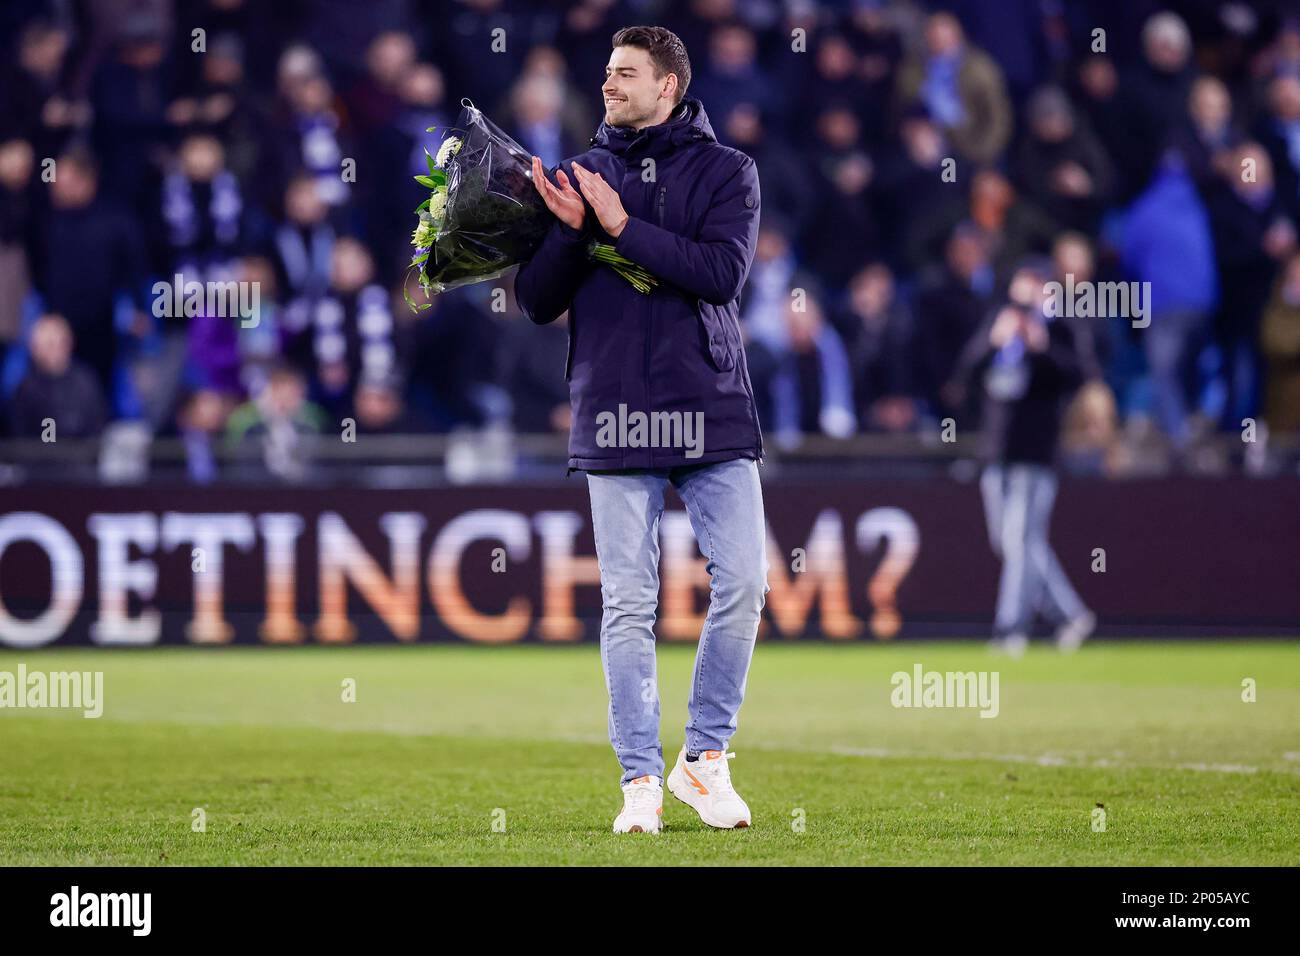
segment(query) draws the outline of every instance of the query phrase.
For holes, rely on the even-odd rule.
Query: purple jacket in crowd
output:
[[[739,297],[753,260],[759,226],[760,192],[755,162],[747,155],[718,143],[700,100],[687,96],[667,122],[640,130],[602,124],[586,153],[560,163],[576,188],[573,161],[601,175],[619,194],[629,220],[616,242],[603,230],[588,202],[582,232],[557,221],[532,259],[519,268],[514,282],[519,305],[534,323],[547,324],[569,310],[569,345],[566,371],[572,407],[569,466],[574,469],[609,470],[670,467],[763,456],[762,440],[738,322]],[[591,239],[614,244],[618,252],[649,270],[660,282],[649,294],[640,293],[609,267],[589,262],[586,247]],[[690,446],[662,441],[672,420],[687,421],[702,429]],[[637,412],[656,424],[637,435]],[[632,427],[608,427],[615,419]]]

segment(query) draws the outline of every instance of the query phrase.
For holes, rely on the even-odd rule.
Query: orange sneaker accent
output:
[[[652,778],[650,775],[645,775],[633,779],[630,783],[643,783],[650,782]]]
[[[702,756],[706,759],[712,760],[720,757],[722,751],[713,750],[705,751]]]
[[[709,791],[688,768],[683,767],[683,772],[700,795],[707,795]]]

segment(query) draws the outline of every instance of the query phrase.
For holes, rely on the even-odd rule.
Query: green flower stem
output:
[[[613,246],[606,243],[592,242],[588,248],[589,257],[595,261],[608,265],[632,285],[635,290],[643,294],[649,293],[652,287],[657,285],[657,278],[643,267],[617,252]]]

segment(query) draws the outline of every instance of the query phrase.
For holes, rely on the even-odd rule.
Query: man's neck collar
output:
[[[684,101],[672,109],[666,118],[656,123],[648,124],[642,127],[635,127],[629,126],[624,128],[635,132],[639,132],[659,126],[665,125],[679,119],[683,118],[685,114],[685,103]]]

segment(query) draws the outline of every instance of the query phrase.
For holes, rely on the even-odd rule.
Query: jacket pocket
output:
[[[733,336],[732,329],[735,325],[732,304],[720,307],[697,299],[696,310],[705,340],[704,347],[714,367],[721,371],[731,371],[735,364],[735,345],[732,340]]]

